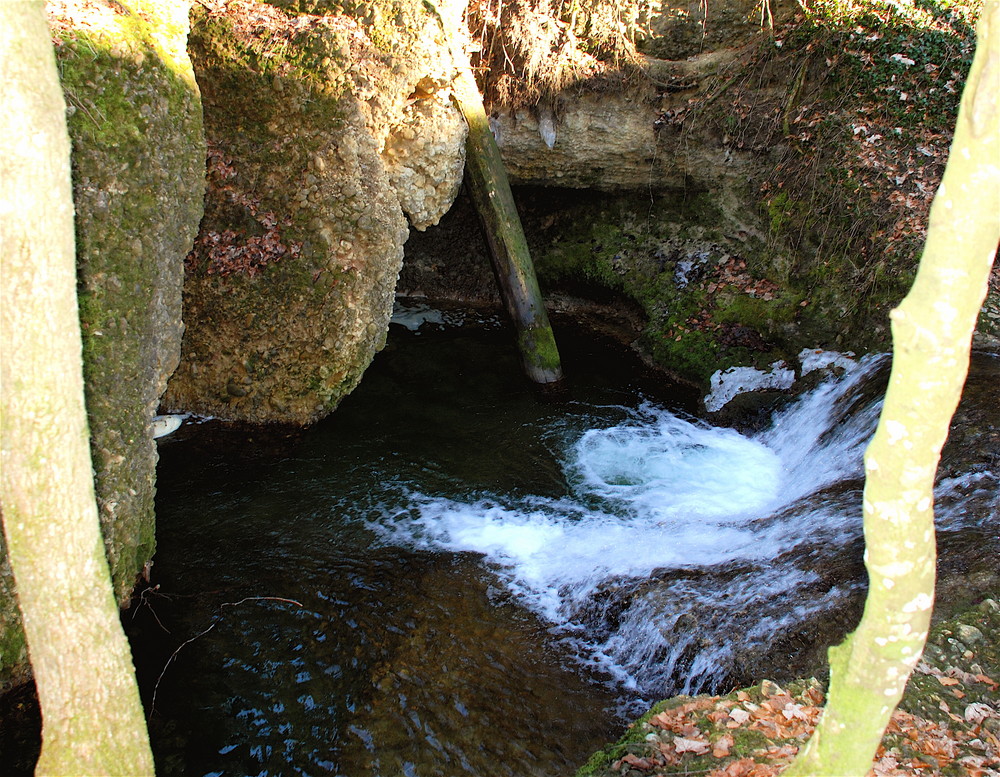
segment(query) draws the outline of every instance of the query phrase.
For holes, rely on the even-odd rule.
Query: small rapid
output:
[[[562,467],[567,494],[558,497],[481,493],[471,500],[429,496],[414,488],[379,506],[367,524],[385,543],[423,550],[478,554],[522,604],[543,617],[574,649],[579,659],[610,674],[618,683],[643,697],[696,692],[732,681],[747,653],[763,652],[786,631],[832,609],[863,586],[857,575],[823,575],[821,557],[833,558],[861,540],[862,453],[877,424],[888,358],[868,357],[842,375],[832,377],[775,414],[767,430],[748,435],[683,416],[647,401],[635,407],[581,407],[542,433]],[[943,526],[962,520],[961,496],[938,519]]]

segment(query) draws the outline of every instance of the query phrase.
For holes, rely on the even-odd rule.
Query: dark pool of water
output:
[[[476,556],[384,547],[363,524],[384,491],[418,481],[425,494],[461,497],[483,490],[558,495],[564,488],[560,466],[538,432],[574,403],[635,403],[639,390],[693,409],[693,398],[646,371],[620,346],[561,333],[560,341],[571,384],[558,402],[541,395],[522,379],[509,331],[495,326],[429,331],[426,325],[419,334],[395,326],[388,346],[368,371],[361,386],[331,418],[300,435],[189,426],[162,447],[158,481],[158,545],[152,584],[127,620],[146,705],[151,708],[151,734],[161,775],[568,775],[597,747],[616,735],[615,699],[601,677],[589,675],[541,621],[518,604]]]
[[[860,531],[860,456],[883,373],[849,376],[786,408],[716,465],[713,451],[735,445],[726,431],[680,421],[668,411],[695,412],[696,397],[646,370],[618,344],[557,329],[570,385],[558,398],[541,394],[522,379],[510,332],[492,323],[458,328],[392,329],[388,346],[366,373],[363,383],[328,420],[304,432],[190,423],[162,443],[158,483],[158,549],[151,583],[126,616],[160,775],[570,775],[594,749],[619,735],[623,697],[639,702],[687,688],[711,688],[816,671],[823,649],[853,624],[864,597]],[[939,609],[995,585],[998,437],[996,359],[978,358],[941,465],[938,503]],[[611,492],[635,490],[635,473],[665,463],[669,493],[741,502],[770,466],[760,441],[783,462],[783,487],[803,496],[742,515],[728,514],[675,521],[668,509],[652,518],[579,489],[580,466],[567,466],[573,440],[593,428],[618,430],[594,439],[611,443],[612,460],[586,460],[607,470]],[[0,698],[0,757],[4,774],[31,774],[38,742],[29,693]],[[558,628],[534,614],[554,590],[568,605]],[[614,687],[594,666],[634,671]],[[741,556],[741,518],[751,521],[754,541]],[[573,575],[552,577],[551,561],[571,563]],[[857,394],[861,400],[828,416],[823,403],[838,407]],[[726,473],[721,494],[709,489],[720,468]],[[475,537],[443,539],[444,525]],[[656,564],[640,569],[650,547]],[[600,572],[613,554],[619,566]]]

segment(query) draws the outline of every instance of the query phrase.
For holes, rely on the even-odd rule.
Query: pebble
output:
[[[966,645],[974,645],[983,641],[984,635],[977,627],[964,624],[959,624],[956,629],[956,636]]]

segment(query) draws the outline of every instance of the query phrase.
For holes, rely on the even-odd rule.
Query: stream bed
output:
[[[162,445],[158,481],[158,549],[149,590],[128,622],[148,708],[158,679],[151,724],[160,775],[570,775],[589,753],[617,735],[622,724],[620,699],[609,671],[578,656],[578,649],[545,614],[530,606],[480,550],[448,548],[402,535],[406,514],[494,498],[558,500],[567,494],[559,436],[590,423],[591,407],[605,407],[617,418],[645,392],[665,394],[663,379],[645,370],[627,351],[592,338],[566,338],[562,349],[573,380],[565,396],[541,396],[522,376],[510,331],[491,315],[416,313],[396,327],[359,388],[330,419],[302,433],[242,432],[189,423]],[[692,393],[676,388],[673,406],[695,409]],[[211,626],[212,630],[183,647],[160,678],[161,669],[179,644]]]

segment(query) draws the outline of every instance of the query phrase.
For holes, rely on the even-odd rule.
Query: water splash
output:
[[[778,414],[767,430],[751,437],[680,416],[647,403],[637,408],[591,408],[573,420],[557,423],[547,436],[563,460],[566,494],[560,498],[487,494],[463,501],[408,492],[401,501],[381,506],[370,526],[387,542],[425,549],[480,554],[518,599],[552,623],[554,631],[573,644],[581,660],[611,674],[621,685],[645,696],[698,692],[737,676],[749,653],[762,652],[795,625],[833,609],[861,588],[858,578],[863,451],[877,424],[886,359],[876,357],[821,385]],[[967,479],[948,486],[958,503],[978,486]]]

